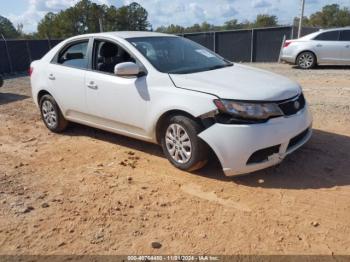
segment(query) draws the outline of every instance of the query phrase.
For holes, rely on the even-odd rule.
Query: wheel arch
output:
[[[46,90],[42,89],[44,90],[40,90],[37,95],[37,101],[39,106],[40,100],[44,95],[48,95],[52,96],[51,93],[50,93]]]
[[[202,125],[202,123],[198,117],[197,118],[195,117],[191,114],[183,110],[175,109],[171,110],[169,110],[163,113],[158,119],[156,124],[155,129],[156,142],[159,144],[160,144],[161,136],[161,132],[166,120],[170,117],[173,116],[178,115],[185,116],[194,120],[200,124]]]

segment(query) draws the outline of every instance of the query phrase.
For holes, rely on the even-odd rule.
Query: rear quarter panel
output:
[[[287,57],[295,63],[297,58],[299,54],[305,51],[309,51],[313,52],[317,56],[316,50],[315,49],[315,45],[314,41],[310,40],[306,41],[296,41],[292,43],[286,48],[284,48],[283,53],[282,55]]]
[[[47,67],[43,64],[46,64],[41,60],[36,60],[38,61],[33,61],[31,64],[31,68],[33,69],[32,74],[30,78],[32,97],[35,103],[38,107],[39,102],[38,99],[38,95],[41,90],[45,90],[49,92],[49,87],[45,76],[47,75]]]

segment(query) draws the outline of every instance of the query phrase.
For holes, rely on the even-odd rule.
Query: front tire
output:
[[[182,170],[189,171],[193,171],[201,168],[208,162],[209,149],[206,143],[197,136],[202,130],[201,125],[194,120],[185,116],[178,115],[169,117],[163,126],[161,136],[161,144],[165,155],[174,166]]]
[[[39,102],[42,119],[48,129],[53,132],[58,133],[63,132],[66,128],[68,124],[68,121],[64,118],[62,113],[53,97],[50,95],[45,95],[43,96],[42,96]]]
[[[297,64],[299,68],[304,69],[310,69],[315,67],[317,62],[316,56],[311,52],[307,51],[308,52],[302,52],[302,53],[298,55],[297,60]]]

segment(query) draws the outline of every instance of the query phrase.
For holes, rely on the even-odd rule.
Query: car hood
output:
[[[246,100],[255,101],[278,101],[288,99],[297,95],[301,92],[301,88],[297,83],[279,75],[266,71],[238,64],[234,64],[234,66],[215,70],[189,74],[170,74],[175,86],[200,92],[209,93],[224,99]]]

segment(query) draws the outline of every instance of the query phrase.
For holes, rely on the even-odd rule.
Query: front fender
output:
[[[174,87],[170,87],[166,89],[161,88],[152,90],[152,105],[151,109],[147,123],[151,123],[147,127],[147,133],[156,140],[156,126],[158,121],[162,116],[168,112],[173,111],[182,111],[188,113],[194,117],[198,117],[204,114],[217,109],[213,101],[216,97],[212,95],[189,90],[182,89]]]

